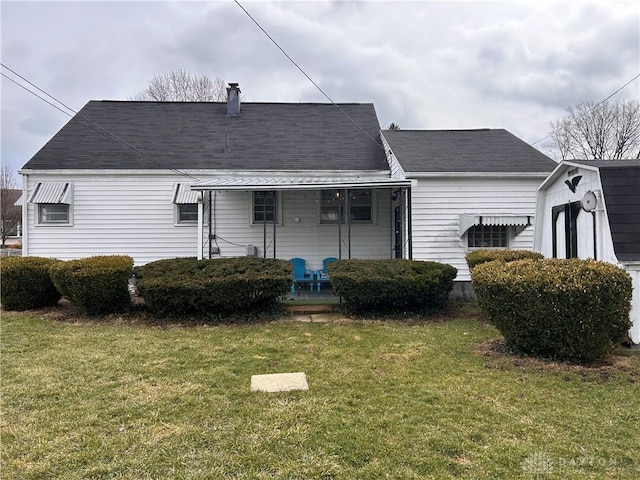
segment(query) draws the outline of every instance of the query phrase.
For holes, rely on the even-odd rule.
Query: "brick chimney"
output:
[[[226,90],[227,90],[227,116],[239,116],[241,108],[240,107],[240,94],[241,92],[238,83],[229,83],[229,85]]]

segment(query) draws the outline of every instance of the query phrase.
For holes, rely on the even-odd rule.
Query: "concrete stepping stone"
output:
[[[271,374],[253,375],[251,378],[251,391],[274,392],[298,390],[308,390],[308,386],[305,373],[303,372],[297,372],[293,373],[285,373]]]

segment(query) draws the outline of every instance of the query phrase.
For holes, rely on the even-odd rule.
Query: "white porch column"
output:
[[[197,196],[198,214],[197,243],[198,241],[197,254],[197,260],[203,260],[203,250],[204,242],[203,244],[204,236],[204,213],[203,196],[203,192],[199,191]]]

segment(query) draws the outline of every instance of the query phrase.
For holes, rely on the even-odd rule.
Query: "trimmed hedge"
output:
[[[527,259],[541,260],[545,257],[541,253],[525,250],[517,250],[509,249],[495,250],[483,249],[467,253],[466,260],[470,271],[476,266],[483,263],[498,260],[502,262],[508,262]]]
[[[90,315],[97,315],[122,312],[130,306],[131,302],[128,285],[133,269],[133,260],[130,256],[97,256],[63,262],[52,266],[51,275],[55,286],[64,296],[81,310]]]
[[[55,287],[51,279],[49,271],[50,267],[60,261],[55,259],[36,257],[10,257],[0,260],[0,275],[2,279],[2,287],[0,291],[0,300],[4,309],[9,310],[26,310],[56,305],[62,296]]]
[[[557,259],[533,260],[528,259],[506,263],[500,262],[487,262],[474,268],[472,274],[473,285],[481,308],[488,318],[504,336],[507,346],[522,352],[547,357],[585,362],[601,359],[610,353],[612,346],[624,340],[631,325],[629,318],[632,285],[630,276],[623,270],[611,264],[590,260],[561,260]]]
[[[335,292],[342,297],[347,309],[356,312],[414,312],[437,311],[446,306],[450,292],[453,288],[453,281],[457,274],[457,269],[449,265],[436,262],[398,259],[380,260],[371,260],[351,259],[332,262],[328,267],[331,285]]]
[[[198,260],[194,258],[179,258],[156,261],[135,269],[137,287],[147,306],[154,314],[161,316],[192,316],[209,317],[225,313],[243,312],[259,308],[275,302],[289,291],[293,278],[291,263],[285,260],[242,257],[205,260]]]

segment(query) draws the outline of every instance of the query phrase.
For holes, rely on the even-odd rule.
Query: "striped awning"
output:
[[[174,192],[173,203],[178,204],[194,204],[198,203],[198,192],[191,189],[191,184],[176,184]]]
[[[27,203],[42,204],[71,204],[73,200],[73,185],[70,183],[65,183],[41,182],[36,185],[35,189]]]
[[[534,216],[530,215],[500,215],[490,214],[486,215],[476,214],[461,214],[459,220],[459,232],[460,236],[464,235],[471,226],[483,225],[506,226],[512,226],[517,227],[517,233],[519,233],[527,227],[533,225]]]
[[[272,190],[333,189],[372,188],[384,188],[410,186],[412,181],[387,177],[284,177],[220,177],[210,180],[195,183],[190,187],[194,190]]]

